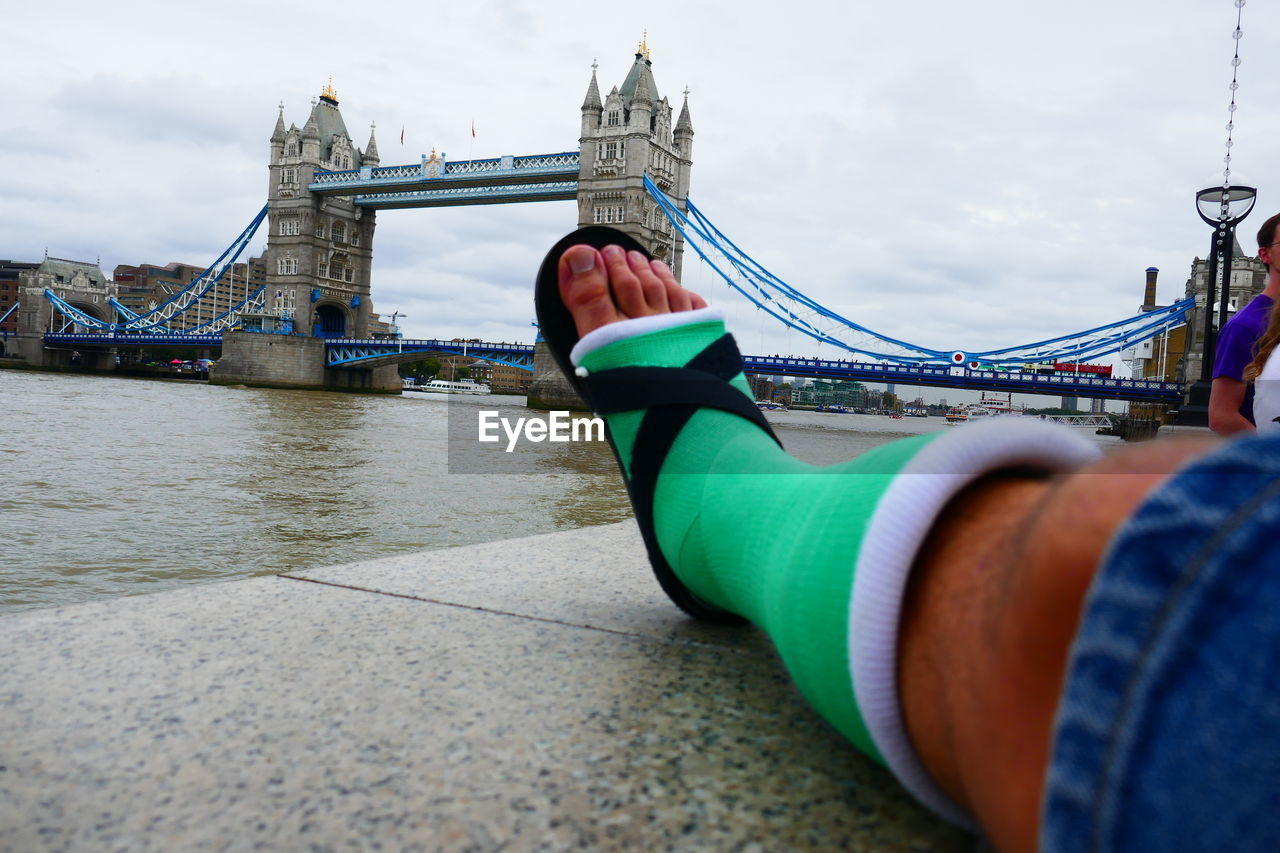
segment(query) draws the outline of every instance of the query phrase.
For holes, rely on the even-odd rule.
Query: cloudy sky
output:
[[[863,325],[938,349],[986,349],[1089,328],[1136,312],[1147,266],[1160,267],[1160,302],[1180,298],[1193,257],[1206,251],[1211,231],[1194,214],[1194,192],[1221,181],[1236,14],[1235,0],[1077,0],[1073,4],[980,0],[794,2],[789,4],[532,2],[484,0],[453,4],[312,2],[187,4],[51,2],[17,8],[6,15],[6,132],[0,136],[0,257],[35,261],[44,255],[117,264],[212,261],[266,201],[268,138],[282,101],[287,123],[304,124],[312,97],[332,78],[347,126],[362,148],[375,121],[382,165],[415,162],[434,146],[454,159],[576,150],[580,107],[596,59],[602,91],[622,82],[645,30],[660,91],[678,105],[687,84],[695,132],[691,198],[725,233],[781,278]],[[398,310],[406,335],[532,340],[531,280],[546,247],[576,224],[573,202],[379,212],[375,241],[373,303],[384,316]],[[1280,8],[1257,0],[1244,7],[1232,179],[1260,187],[1258,211],[1242,226],[1242,244],[1280,200],[1280,102]],[[686,261],[686,282],[727,307],[745,352],[819,352],[806,339],[761,323],[705,267]]]

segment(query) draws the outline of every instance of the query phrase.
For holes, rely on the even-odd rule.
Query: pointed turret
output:
[[[276,163],[280,162],[284,155],[285,148],[286,134],[283,115],[283,104],[281,101],[278,117],[272,134],[270,140],[271,163]]]
[[[375,137],[376,123],[371,123],[371,130],[368,144],[362,155],[361,159],[362,165],[373,166],[379,165],[379,156]]]
[[[313,99],[311,112],[301,134],[302,146],[301,155],[305,162],[318,163],[320,159],[320,136],[317,112],[319,108],[317,103]]]
[[[630,125],[646,132],[652,130],[653,118],[653,99],[645,76],[641,75],[638,80],[633,95],[630,108]]]
[[[603,105],[600,96],[596,74],[597,62],[593,59],[592,66],[592,73],[586,96],[581,109],[580,141],[600,127]]]
[[[284,143],[286,129],[285,128],[283,112],[283,102],[280,102],[279,109],[278,118],[273,132],[270,138],[271,143]]]
[[[689,111],[688,98],[689,91],[687,87],[684,93],[684,100],[682,108],[675,127],[677,137],[682,131],[690,136],[694,135]]]
[[[313,98],[312,108],[307,121],[303,129],[302,135],[304,139],[319,139],[318,113],[318,106]]]
[[[589,110],[600,111],[603,106],[598,86],[596,71],[598,67],[598,63],[593,60],[592,66],[592,74],[587,93],[581,108],[584,113]]]
[[[687,85],[684,91],[684,102],[674,130],[674,146],[686,163],[691,160],[692,139],[694,135],[689,110],[688,100],[689,90]]]

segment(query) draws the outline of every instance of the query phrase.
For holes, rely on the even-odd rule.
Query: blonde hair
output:
[[[1270,311],[1268,325],[1263,333],[1254,344],[1254,359],[1245,369],[1243,373],[1244,379],[1249,382],[1255,381],[1260,374],[1269,357],[1280,341],[1280,301],[1277,301]]]

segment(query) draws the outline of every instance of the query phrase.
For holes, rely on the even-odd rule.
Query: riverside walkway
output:
[[[971,850],[974,841],[930,816],[806,707],[760,632],[701,625],[670,606],[651,576],[633,522],[619,524],[14,615],[0,622],[0,850],[638,850]]]

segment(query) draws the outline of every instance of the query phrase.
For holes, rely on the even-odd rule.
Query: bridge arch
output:
[[[346,333],[350,325],[350,317],[346,308],[340,303],[329,301],[323,301],[316,304],[314,312],[313,337],[338,338],[346,337]]]
[[[104,300],[99,300],[96,294],[77,293],[64,291],[57,295],[70,307],[104,323],[110,324],[116,321],[115,310]],[[100,330],[88,328],[75,320],[77,319],[55,309],[51,313],[51,321],[54,331],[81,333],[95,332]]]

